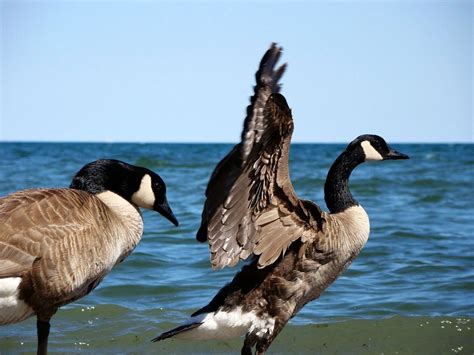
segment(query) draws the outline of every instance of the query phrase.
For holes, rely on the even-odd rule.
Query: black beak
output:
[[[154,208],[154,210],[158,212],[163,216],[173,223],[176,226],[180,225],[179,224],[178,220],[177,220],[172,211],[170,207],[166,198],[167,197],[165,197],[162,203],[155,203]]]
[[[409,156],[402,153],[400,153],[392,149],[390,149],[388,153],[386,155],[384,159],[387,160],[396,160],[405,159],[409,159]]]

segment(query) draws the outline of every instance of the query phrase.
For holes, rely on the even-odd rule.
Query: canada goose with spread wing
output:
[[[93,290],[113,267],[128,256],[140,241],[143,231],[143,222],[139,207],[155,210],[178,226],[177,221],[167,202],[165,184],[161,177],[150,170],[115,160],[99,160],[86,165],[75,175],[69,188],[53,189],[34,189],[15,192],[0,199],[0,325],[19,322],[33,315],[37,315],[38,354],[46,354],[51,318],[61,306],[79,299]]]
[[[255,92],[248,109],[241,140],[217,166],[211,177],[207,188],[201,226],[196,239],[209,242],[213,269],[236,265],[238,261],[251,257],[251,262],[239,271],[232,281],[221,289],[208,305],[196,311],[184,325],[159,335],[154,341],[170,338],[195,339],[228,338],[245,334],[242,354],[251,354],[255,345],[257,354],[263,354],[288,321],[307,303],[317,298],[343,271],[359,253],[369,237],[369,220],[367,214],[351,194],[348,184],[351,172],[360,164],[369,160],[391,160],[409,158],[389,147],[382,137],[374,135],[362,135],[352,141],[331,166],[324,187],[325,199],[329,212],[325,212],[312,202],[296,197],[288,172],[288,158],[293,125],[291,111],[285,99],[279,92],[278,80],[286,67],[274,68],[282,50],[273,44],[264,56],[257,71]]]

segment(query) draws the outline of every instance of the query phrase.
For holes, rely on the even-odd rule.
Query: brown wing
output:
[[[47,253],[54,253],[56,244],[62,242],[67,238],[76,237],[81,234],[86,234],[90,230],[93,219],[92,213],[84,213],[91,202],[89,196],[82,192],[66,189],[36,189],[17,192],[0,199],[0,277],[18,276],[23,272],[30,269],[35,259],[43,257]]]
[[[269,58],[278,58],[280,50],[273,45],[265,55],[257,73],[266,73],[261,81],[257,75],[256,95],[261,99],[253,100],[248,112],[258,112],[246,118],[242,140],[217,166],[211,178],[206,193],[207,199],[204,207],[201,227],[197,235],[198,240],[208,240],[211,251],[211,263],[214,268],[235,265],[239,259],[244,259],[252,254],[259,255],[258,267],[264,267],[271,264],[286,251],[293,241],[300,239],[304,242],[313,235],[321,226],[321,211],[315,204],[297,199],[288,174],[288,156],[293,126],[291,112],[283,96],[277,93],[261,94],[259,90],[271,92],[278,87],[277,82],[283,71],[272,69],[277,61]]]
[[[273,43],[270,48],[264,55],[260,63],[259,68],[255,75],[256,81],[256,85],[254,88],[254,94],[250,100],[250,104],[247,108],[247,113],[241,137],[242,142],[236,145],[216,167],[210,179],[206,192],[207,199],[203,210],[201,226],[196,235],[197,240],[204,242],[207,240],[207,231],[208,223],[215,213],[217,208],[222,205],[230,190],[241,173],[244,163],[251,151],[254,145],[260,141],[263,130],[263,113],[267,100],[272,93],[276,93],[280,91],[280,85],[278,82],[286,68],[286,63],[275,69],[278,60],[281,55],[282,49],[278,47]]]
[[[36,257],[32,255],[4,242],[0,242],[0,278],[7,277],[16,277],[21,275],[25,271],[31,268]]]
[[[273,43],[268,51],[264,55],[260,63],[259,68],[255,75],[256,81],[256,85],[254,88],[254,94],[251,98],[251,102],[247,109],[247,116],[244,122],[244,128],[241,135],[241,144],[240,148],[243,162],[247,159],[255,144],[259,143],[264,132],[265,119],[264,116],[264,111],[266,103],[271,94],[275,93],[279,93],[281,86],[278,82],[286,69],[286,63],[275,69],[275,67],[282,53],[282,48]]]

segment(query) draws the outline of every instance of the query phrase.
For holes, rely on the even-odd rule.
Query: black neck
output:
[[[75,176],[70,184],[70,188],[86,191],[92,194],[97,194],[108,190],[118,194],[130,202],[132,194],[137,191],[140,184],[143,173],[139,173],[140,168],[115,160],[102,159],[85,165]]]
[[[348,185],[350,175],[354,168],[364,161],[363,155],[362,155],[356,150],[349,152],[345,151],[335,160],[328,173],[324,187],[326,205],[331,213],[338,213],[343,211],[350,207],[358,205],[358,202],[353,198]]]

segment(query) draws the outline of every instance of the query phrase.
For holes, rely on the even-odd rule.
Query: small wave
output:
[[[142,157],[137,158],[135,161],[135,165],[146,167],[154,168],[159,167],[165,167],[174,165],[165,160],[142,156]]]

